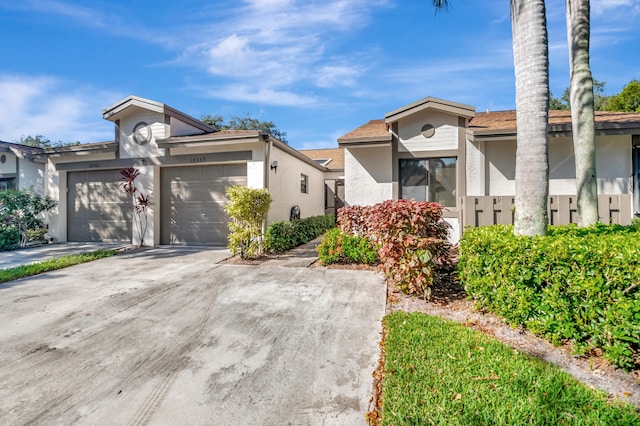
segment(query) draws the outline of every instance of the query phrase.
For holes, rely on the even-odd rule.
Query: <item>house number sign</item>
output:
[[[206,161],[206,157],[204,156],[198,156],[194,157],[191,157],[190,159],[190,163],[202,163]]]

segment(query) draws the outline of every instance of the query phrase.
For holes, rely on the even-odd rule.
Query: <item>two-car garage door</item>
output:
[[[205,244],[220,245],[226,245],[228,232],[228,217],[223,209],[227,199],[224,192],[230,185],[247,185],[246,177],[247,173],[246,164],[231,165],[190,166],[170,167],[161,169],[161,244],[201,245]]]
[[[229,165],[183,166],[162,168],[160,182],[160,197],[161,210],[160,215],[160,244],[198,245],[226,245],[228,232],[228,217],[224,211],[226,201],[225,192],[230,185],[246,185],[247,164]],[[132,235],[133,206],[130,198],[122,189],[119,170],[93,170],[67,173],[68,191],[68,235],[68,241],[97,241],[130,242]]]

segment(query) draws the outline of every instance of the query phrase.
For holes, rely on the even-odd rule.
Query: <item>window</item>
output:
[[[0,178],[0,190],[7,190],[16,189],[16,179],[14,178]]]
[[[418,201],[430,201],[437,202],[446,207],[456,207],[456,157],[438,157],[440,158],[416,159],[401,159],[399,165],[400,197],[406,199],[415,199]]]
[[[308,176],[304,174],[301,174],[301,178],[300,187],[301,193],[309,194],[308,193]]]

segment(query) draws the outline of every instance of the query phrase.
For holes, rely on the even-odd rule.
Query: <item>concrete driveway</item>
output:
[[[215,262],[227,256],[226,251],[158,248],[100,260],[0,286],[0,424],[123,424],[290,425],[362,425],[372,392],[372,373],[376,365],[386,290],[380,277],[370,272],[316,268],[222,265]]]

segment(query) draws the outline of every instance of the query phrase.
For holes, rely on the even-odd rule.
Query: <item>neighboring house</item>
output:
[[[45,166],[46,161],[41,155],[43,151],[41,148],[32,147],[19,144],[0,141],[0,190],[11,189],[22,189],[36,192],[43,196],[44,192]]]
[[[324,201],[326,214],[335,214],[338,209],[344,206],[344,148],[334,148],[331,149],[300,150],[301,153],[315,161],[327,169],[324,175],[325,189]]]
[[[142,171],[136,185],[146,194],[151,194],[152,206],[149,216],[149,229],[145,239],[150,244],[226,245],[228,217],[224,210],[226,188],[234,184],[269,189],[274,200],[267,221],[289,220],[292,207],[299,206],[302,217],[324,214],[324,167],[280,141],[261,131],[218,130],[164,104],[134,96],[130,96],[104,110],[103,117],[114,123],[115,141],[46,149],[43,154],[47,161],[46,193],[59,202],[57,211],[50,214],[50,233],[56,241],[117,241],[138,243],[137,234],[132,228],[132,202],[122,189],[120,170],[127,167],[135,167]]]
[[[464,227],[498,223],[512,223],[515,185],[516,111],[476,113],[475,107],[429,97],[387,113],[383,120],[372,120],[338,139],[339,146],[345,149],[345,202],[349,205],[371,205],[388,199],[411,198],[438,202],[446,207],[445,218],[452,226],[452,240],[458,240]],[[596,131],[597,171],[601,221],[627,224],[640,210],[640,113],[596,112]],[[575,219],[575,176],[570,111],[549,111],[550,223],[567,223]]]

